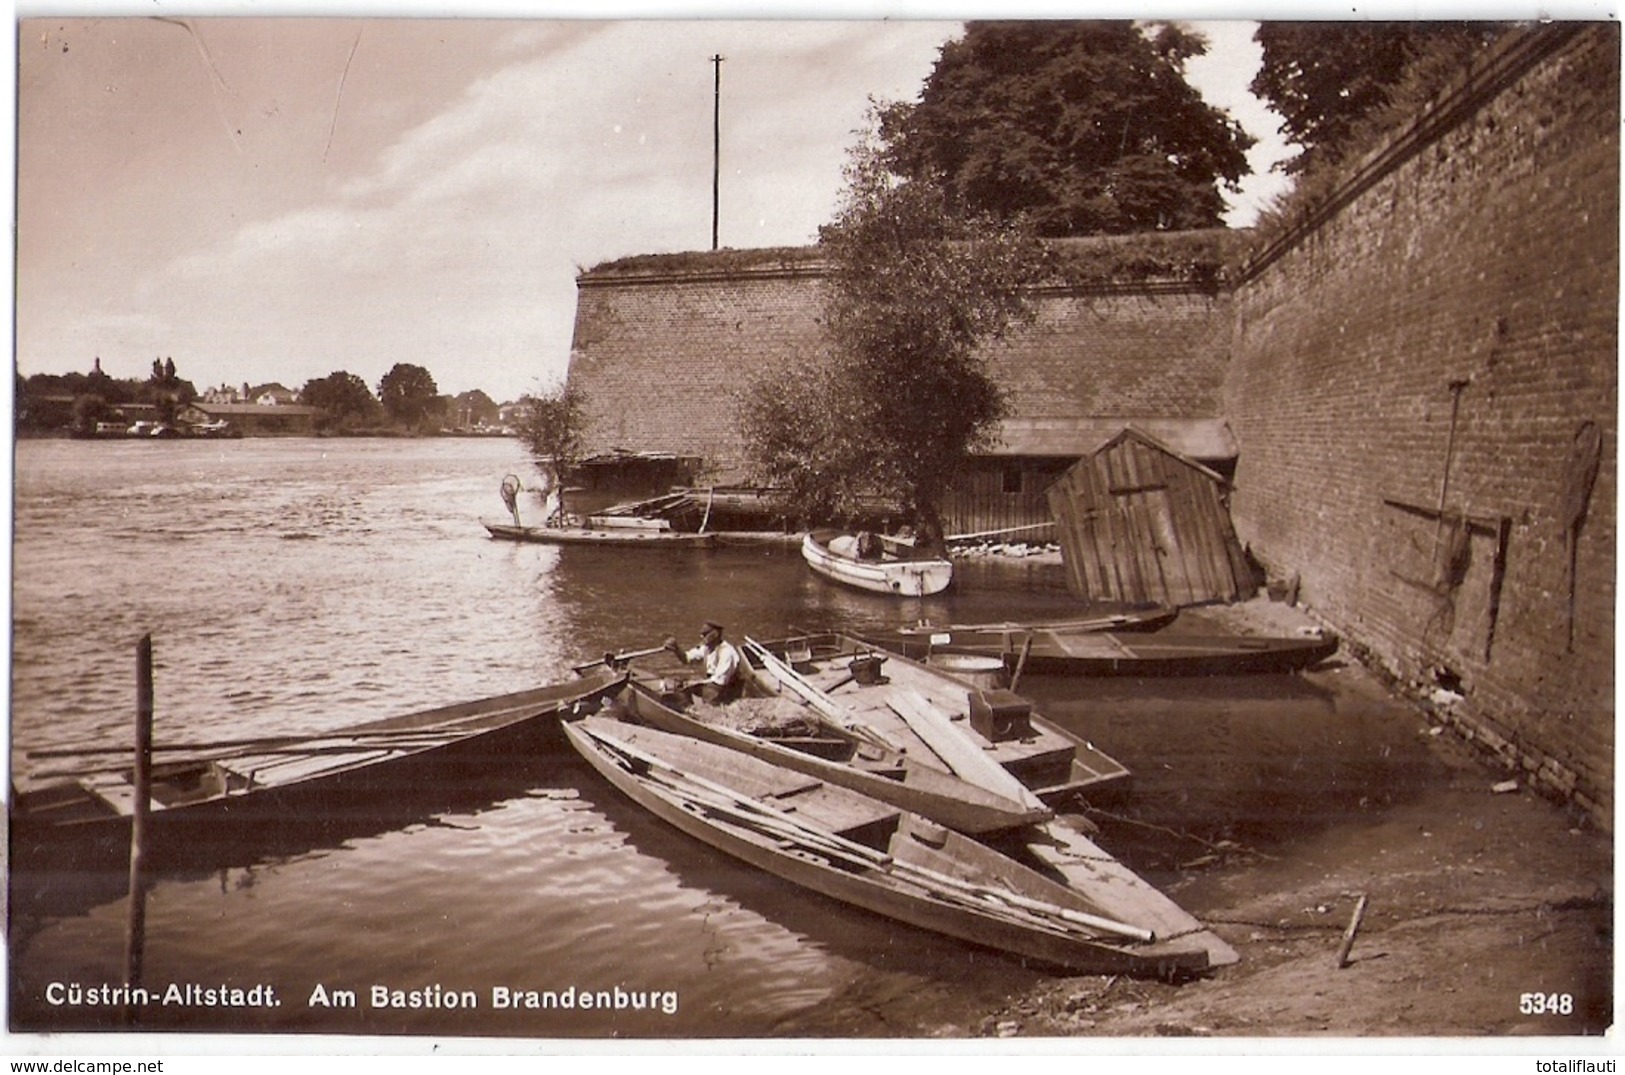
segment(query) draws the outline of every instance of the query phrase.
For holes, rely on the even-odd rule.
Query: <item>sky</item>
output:
[[[619,256],[710,248],[714,55],[721,55],[720,245],[733,248],[809,244],[835,207],[845,155],[872,99],[914,99],[958,22],[919,18],[830,20],[411,18],[62,17],[18,11],[15,335],[19,373],[88,371],[96,358],[109,376],[143,378],[161,356],[197,388],[277,381],[290,388],[343,369],[373,386],[399,361],[426,367],[444,394],[480,389],[499,402],[552,387],[567,369],[578,272]],[[1250,21],[1195,22],[1213,43],[1209,57],[1190,62],[1189,80],[1260,140],[1230,223],[1243,225],[1285,182],[1269,166],[1286,155],[1274,117],[1245,91],[1259,61]]]

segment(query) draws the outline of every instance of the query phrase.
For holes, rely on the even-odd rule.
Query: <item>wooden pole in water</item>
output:
[[[142,980],[146,884],[145,871],[145,852],[150,804],[153,706],[152,641],[150,634],[142,637],[137,646],[137,704],[134,761],[132,777],[134,796],[131,823],[131,844],[129,860],[129,904],[126,943],[125,979],[132,998],[126,1004],[126,1020],[133,1024],[136,1019],[138,1007],[133,997]]]

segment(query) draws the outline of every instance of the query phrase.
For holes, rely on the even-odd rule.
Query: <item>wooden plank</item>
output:
[[[949,715],[934,706],[916,690],[889,692],[886,702],[920,739],[960,778],[1030,807],[1043,808],[1041,800],[976,744],[967,733],[952,726]]]
[[[1092,461],[1091,468],[1096,501],[1108,509],[1102,518],[1104,543],[1102,564],[1107,585],[1101,595],[1103,599],[1127,601],[1133,589],[1133,572],[1125,568],[1124,555],[1127,543],[1129,521],[1124,505],[1115,499],[1104,495],[1113,480],[1114,464],[1109,454],[1104,454]]]
[[[1179,938],[1177,944],[1205,949],[1210,968],[1231,965],[1239,961],[1238,953],[1199,921],[1072,826],[1058,820],[1044,826],[1040,835],[1026,844],[1033,855],[1058,871],[1069,886],[1098,906],[1103,914],[1150,929],[1159,938]]]
[[[1178,556],[1179,577],[1185,593],[1185,603],[1193,603],[1209,598],[1212,582],[1208,553],[1210,546],[1206,538],[1203,513],[1199,505],[1199,491],[1194,486],[1193,475],[1170,456],[1161,461],[1170,472],[1170,492],[1168,498],[1168,524]]]
[[[641,530],[663,532],[671,530],[671,522],[667,519],[646,518],[631,516],[618,516],[596,515],[589,518],[591,526],[596,529],[615,530]]]

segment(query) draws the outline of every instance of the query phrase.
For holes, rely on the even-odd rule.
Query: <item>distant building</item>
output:
[[[239,388],[223,384],[206,390],[199,396],[202,402],[221,404],[233,404],[247,402],[246,394],[248,386],[244,385]]]
[[[226,421],[247,436],[264,435],[312,435],[315,431],[315,419],[320,413],[318,408],[295,404],[215,403],[200,400],[188,409],[198,412],[209,421]]]
[[[298,403],[298,394],[278,383],[273,382],[254,389],[245,401],[256,405],[269,407],[294,405]]]

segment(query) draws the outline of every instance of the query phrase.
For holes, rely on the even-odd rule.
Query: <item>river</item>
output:
[[[773,637],[798,628],[892,626],[924,617],[943,622],[1079,611],[1043,574],[968,562],[947,595],[906,602],[840,589],[810,574],[793,546],[768,540],[701,550],[562,548],[491,541],[479,521],[506,517],[497,489],[505,473],[531,473],[520,446],[506,439],[247,439],[236,441],[22,441],[16,445],[11,732],[14,780],[41,775],[30,749],[128,742],[135,704],[135,644],[146,633],[154,640],[157,739],[314,731],[567,679],[571,663],[676,637],[693,643],[702,618],[720,619],[734,636]],[[1044,972],[810,896],[741,866],[647,818],[566,751],[534,762],[528,785],[511,796],[202,873],[160,875],[147,898],[144,980],[230,995],[259,987],[274,1003],[151,1005],[141,1011],[141,1029],[232,1033],[696,1039],[915,1033],[941,997],[968,1012],[1008,995]],[[1276,841],[1308,812],[1335,813],[1372,786],[1373,758],[1390,767],[1402,740],[1371,713],[1293,676],[1214,684],[1042,684],[1032,687],[1044,711],[1134,767],[1144,832],[1186,830],[1195,842],[1150,839],[1136,851],[1158,879],[1219,837]],[[123,979],[126,903],[116,892],[76,907],[13,906],[8,953],[13,1031],[122,1029],[122,1009],[85,999]],[[610,1004],[533,1010],[497,1002],[530,991],[610,997]]]

